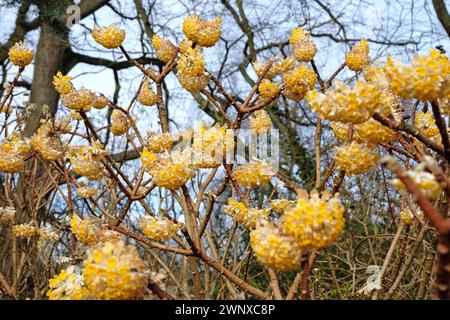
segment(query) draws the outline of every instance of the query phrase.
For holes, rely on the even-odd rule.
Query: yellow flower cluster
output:
[[[29,224],[24,224],[14,225],[12,229],[12,232],[15,237],[26,238],[32,237],[33,236],[38,235],[39,231],[40,230],[31,224],[33,223],[27,223]]]
[[[84,244],[88,245],[96,243],[99,241],[98,234],[100,226],[100,221],[93,217],[89,217],[82,219],[75,214],[72,214],[70,221],[70,227],[71,231],[75,234],[76,238]]]
[[[195,173],[191,166],[191,150],[187,149],[183,151],[177,151],[158,155],[144,148],[144,150],[141,156],[143,167],[152,177],[154,182],[157,186],[169,189],[176,189],[184,185]]]
[[[375,120],[371,118],[367,121],[360,124],[354,125],[353,130],[354,128],[355,139],[360,142],[364,142],[370,144],[385,144],[390,142],[396,139],[396,136],[394,131]]]
[[[346,174],[360,174],[365,172],[376,166],[380,158],[378,154],[371,149],[368,145],[358,143],[354,141],[350,143],[351,144],[335,148],[335,159],[337,164],[341,170],[345,170]]]
[[[252,189],[258,187],[263,186],[269,183],[271,179],[275,174],[270,164],[265,161],[256,161],[240,166],[233,170],[232,176],[238,183],[247,188]]]
[[[400,212],[400,221],[405,224],[408,225],[409,225],[413,224],[415,216],[411,209],[410,208],[406,208]],[[416,211],[417,218],[421,220],[423,217],[423,211],[421,211],[420,209]]]
[[[275,199],[270,201],[270,205],[272,210],[278,213],[282,213],[287,210],[293,208],[295,205],[295,201],[288,200],[284,199]]]
[[[103,165],[102,163],[103,157],[107,152],[102,144],[98,141],[94,141],[91,146],[81,146],[73,147],[69,149],[69,157],[71,164],[72,162],[74,172],[82,176],[86,177],[90,180],[98,180],[102,178],[104,174]]]
[[[246,228],[250,229],[254,229],[258,225],[261,220],[267,219],[270,214],[270,210],[264,209],[251,208],[247,208],[245,204],[237,201],[232,198],[228,199],[228,205],[224,206],[224,211],[236,221],[239,223],[243,224]]]
[[[271,81],[267,79],[263,79],[260,84],[258,88],[260,96],[263,98],[267,99],[271,99],[275,97],[280,93],[281,89],[280,84],[275,82],[271,82]]]
[[[57,241],[59,238],[58,234],[56,232],[53,228],[40,228],[38,232],[41,239],[47,240],[53,243]]]
[[[187,39],[183,39],[179,44],[178,46],[180,50],[181,53],[186,53],[188,49],[192,48],[193,44],[193,42]],[[202,47],[196,45],[195,50],[202,50]]]
[[[156,104],[157,104],[158,98],[157,93],[152,90],[148,81],[146,80],[145,80],[139,93],[138,98],[139,102],[145,106],[152,106]]]
[[[418,129],[425,135],[430,138],[431,138],[439,134],[439,129],[435,123],[435,120],[433,114],[429,111],[425,112],[420,112],[416,114],[415,120],[415,124]]]
[[[220,127],[218,124],[212,127],[206,127],[202,122],[195,132],[194,131],[192,148],[193,150],[193,165],[198,168],[217,168],[222,164],[224,155],[225,157],[228,152],[232,152],[234,149],[234,138],[230,131],[228,131],[226,125]]]
[[[118,48],[123,42],[125,38],[125,30],[116,28],[117,27],[113,24],[106,28],[102,28],[94,27],[92,34],[93,39],[98,43],[104,47],[110,49],[114,48]]]
[[[279,58],[275,58],[275,59],[272,65],[266,73],[265,76],[266,79],[271,79],[279,75],[281,75],[294,68],[295,64],[295,60],[289,57],[284,59]],[[258,76],[261,76],[271,60],[266,61],[262,62],[257,60],[252,64],[255,71]]]
[[[266,266],[275,270],[285,271],[289,271],[300,267],[301,255],[301,251],[299,247],[291,237],[284,235],[278,227],[269,222],[264,222],[255,229],[250,232],[250,244],[259,262],[260,262]]]
[[[89,111],[95,99],[95,94],[86,88],[82,88],[78,90],[72,89],[67,93],[61,95],[61,100],[64,105],[68,108],[72,110],[81,111]]]
[[[250,129],[253,134],[258,135],[263,134],[265,133],[271,129],[272,123],[269,114],[265,111],[261,109],[254,112],[251,117],[248,124],[248,128]]]
[[[396,94],[404,99],[408,99],[412,98],[424,101],[433,101],[442,98],[446,98],[450,97],[450,64],[447,57],[438,50],[432,49],[428,55],[415,55],[411,66],[400,63],[389,57],[388,58],[384,70],[390,82],[390,89]]]
[[[167,63],[173,59],[177,54],[177,47],[170,42],[170,40],[161,38],[159,37],[155,34],[152,38],[152,42],[154,49],[155,47],[157,57],[162,61],[165,63]]]
[[[301,250],[316,249],[322,248],[330,245],[336,241],[343,231],[344,223],[344,208],[339,199],[337,193],[333,198],[328,191],[323,192],[321,196],[316,191],[312,191],[310,195],[304,190],[297,191],[298,198],[296,206],[286,211],[281,220],[281,229],[283,233],[294,238],[294,240]]]
[[[178,62],[178,66],[177,77],[182,87],[191,92],[197,92],[205,88],[208,83],[210,79],[210,75],[205,71],[204,66],[203,56],[201,51],[188,48],[186,52],[182,54]]]
[[[407,171],[407,174],[421,190],[424,195],[427,199],[433,199],[439,196],[442,190],[442,186],[439,184],[434,175],[424,170],[424,166],[419,166],[414,169]],[[403,190],[407,187],[398,179],[394,179],[390,181],[393,186],[398,189]]]
[[[297,61],[303,62],[307,62],[311,61],[314,57],[317,51],[315,44],[310,40],[310,34],[302,28],[295,28],[292,32],[290,39],[290,43],[292,47],[293,54]]]
[[[83,186],[76,189],[76,195],[82,199],[86,199],[90,198],[94,196],[96,192],[96,189],[92,187]]]
[[[92,103],[92,106],[97,109],[102,109],[109,104],[109,100],[107,97],[102,94],[98,95],[95,95],[95,97]]]
[[[140,258],[134,246],[125,244],[122,240],[117,240],[113,241],[108,241],[102,244],[89,248],[87,252],[87,257],[84,263],[84,280],[90,292],[95,298],[105,300],[122,299],[124,300],[137,298],[143,292],[147,285],[147,277],[144,263]]]
[[[152,152],[156,153],[160,153],[165,151],[169,151],[172,149],[172,145],[175,140],[171,133],[167,132],[162,133],[154,132],[149,132],[147,138],[147,149]]]
[[[14,219],[16,211],[13,207],[8,207],[0,207],[0,223],[2,223],[6,224],[14,221]]]
[[[13,135],[15,136],[5,138],[0,144],[0,172],[13,173],[21,171],[24,169],[24,165],[25,163],[23,158],[31,151],[30,141],[21,139],[17,135]]]
[[[353,139],[358,142],[362,143],[371,144],[385,144],[394,141],[396,138],[395,132],[387,127],[381,124],[377,121],[371,118],[367,121],[360,124],[353,125]],[[335,135],[340,139],[344,141],[348,140],[348,131],[351,124],[336,122],[331,122],[331,127]]]
[[[182,28],[183,32],[188,39],[198,44],[203,47],[211,47],[215,45],[219,40],[221,35],[221,25],[222,21],[221,17],[218,17],[212,21],[208,21],[200,18],[196,15],[191,15],[184,19]]]
[[[112,112],[111,117],[111,124],[110,129],[111,133],[117,136],[123,135],[127,132],[129,128],[129,124],[128,119],[125,113],[118,109],[114,109]]]
[[[367,121],[377,109],[384,107],[387,102],[386,97],[376,86],[358,79],[353,90],[346,84],[340,81],[335,81],[335,86],[334,90],[330,90],[325,93],[320,93],[315,90],[309,91],[306,95],[306,99],[311,108],[318,113],[324,118],[331,121],[337,121],[346,123],[350,122],[356,124]]]
[[[65,151],[65,147],[61,141],[60,137],[60,133],[66,131],[70,126],[68,122],[64,121],[58,123],[51,120],[44,122],[38,129],[36,133],[32,136],[31,141],[31,145],[33,149],[39,153],[43,158],[47,160],[52,161],[58,160],[63,158]]]
[[[9,50],[8,55],[10,60],[14,65],[20,67],[18,68],[23,68],[29,64],[30,64],[33,59],[33,53],[29,48],[28,50],[26,42],[20,41],[16,43]]]
[[[47,293],[49,300],[86,300],[91,298],[89,291],[86,287],[84,283],[84,278],[82,273],[80,269],[72,265],[63,270],[56,276],[49,280],[49,290]]]
[[[364,69],[370,62],[369,52],[369,48],[367,40],[363,39],[353,47],[352,47],[350,52],[346,55],[345,62],[349,69],[355,71],[360,71]]]
[[[163,219],[150,216],[146,215],[141,219],[140,224],[141,229],[144,234],[149,238],[156,241],[164,241],[168,240],[177,233],[179,229],[179,225],[167,219]]]
[[[313,70],[303,65],[298,65],[293,69],[289,71],[284,74],[284,80],[285,88],[283,92],[284,96],[295,101],[298,101],[304,98],[306,93],[313,88],[316,81],[317,76]]]
[[[59,70],[56,75],[53,78],[53,84],[54,86],[56,91],[61,94],[68,94],[72,89],[71,77],[67,75],[65,77]]]

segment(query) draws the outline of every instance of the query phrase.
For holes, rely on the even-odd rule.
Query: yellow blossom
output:
[[[155,33],[152,38],[152,43],[156,51],[156,54],[158,58],[159,59],[165,63],[167,63],[177,55],[177,50],[176,46],[172,44],[169,40],[158,37]]]
[[[284,80],[285,88],[283,92],[284,96],[295,101],[298,101],[304,98],[306,93],[313,88],[317,77],[314,71],[307,67],[303,65],[299,65],[292,69],[283,75]]]
[[[200,75],[192,76],[178,71],[177,74],[177,78],[181,86],[188,91],[192,93],[194,93],[198,92],[202,90],[206,87],[210,80],[210,75],[206,72]]]
[[[98,141],[94,141],[91,146],[81,146],[71,147],[69,150],[69,158],[71,163],[73,167],[74,172],[82,176],[86,177],[90,180],[97,180],[101,179],[104,175],[102,160],[107,153],[108,152],[104,150],[104,146]]]
[[[369,48],[367,40],[363,39],[353,47],[352,47],[350,52],[346,55],[345,62],[349,69],[355,71],[360,71],[364,69],[370,62],[369,52]]]
[[[78,90],[72,89],[68,93],[61,95],[61,101],[67,108],[78,111],[89,111],[93,102],[95,98],[95,94],[89,90],[84,88]]]
[[[317,51],[315,44],[310,40],[310,34],[302,28],[295,28],[292,32],[290,39],[290,43],[292,46],[292,51],[294,56],[298,61],[302,62],[306,62],[311,61],[314,57]]]
[[[295,242],[292,237],[283,234],[277,226],[270,222],[263,223],[250,233],[250,244],[259,262],[268,267],[280,271],[289,271],[300,268],[301,255],[301,251],[299,247]]]
[[[270,99],[276,97],[279,93],[281,89],[280,84],[275,82],[274,82],[269,81],[271,80],[263,79],[258,87],[259,91],[261,97],[264,98]]]
[[[146,215],[141,219],[140,224],[141,229],[144,234],[149,238],[156,241],[164,241],[168,240],[177,233],[179,229],[179,225],[167,219],[163,219],[150,216]]]
[[[156,104],[157,104],[158,98],[158,97],[157,93],[152,90],[148,81],[146,80],[145,80],[139,93],[138,98],[139,102],[145,106],[152,106]]]
[[[386,96],[373,85],[358,79],[353,89],[341,81],[335,81],[335,85],[334,90],[330,90],[325,93],[320,93],[315,90],[307,92],[306,99],[311,108],[327,120],[358,124],[367,121],[373,114],[376,110],[385,106],[386,100]]]
[[[127,132],[129,128],[129,124],[128,119],[125,113],[118,109],[114,109],[112,112],[111,117],[111,125],[110,127],[111,133],[117,136],[123,135]]]
[[[82,187],[77,188],[76,191],[77,196],[81,198],[82,199],[86,199],[90,198],[94,196],[97,190],[91,187],[82,186]]]
[[[117,48],[122,44],[125,38],[125,30],[116,28],[114,24],[102,29],[95,26],[92,32],[92,36],[97,43],[108,49]]]
[[[126,300],[138,298],[143,292],[147,285],[147,276],[144,263],[140,258],[134,246],[127,245],[121,240],[114,240],[112,241],[107,241],[96,246],[89,248],[87,252],[87,257],[84,263],[84,280],[90,293],[97,299],[106,300]]]
[[[270,164],[264,161],[255,161],[244,165],[240,166],[233,170],[232,174],[234,179],[236,179],[238,183],[245,187],[250,189],[267,185],[275,174]]]
[[[270,117],[266,111],[262,110],[258,110],[252,114],[252,116],[249,121],[248,126],[252,133],[256,135],[264,134],[265,133],[271,129],[272,123]]]
[[[28,238],[37,235],[39,231],[40,230],[31,224],[33,223],[27,223],[29,224],[24,224],[14,225],[12,229],[12,232],[15,237],[26,238]]]
[[[299,190],[297,203],[294,207],[287,210],[282,217],[281,222],[281,228],[283,233],[293,237],[298,246],[303,250],[323,248],[330,245],[336,241],[342,233],[344,225],[344,208],[339,199],[337,194],[331,197],[330,193],[326,191],[320,196],[317,191],[312,191],[310,195],[304,190]]]
[[[420,112],[416,114],[415,120],[415,124],[418,129],[429,138],[433,137],[439,134],[439,129],[435,123],[435,120],[433,114],[429,111],[425,112]]]
[[[216,19],[209,21],[200,18],[195,14],[189,16],[184,20],[182,28],[183,32],[188,39],[198,44],[203,47],[211,47],[215,45],[219,40],[221,35],[221,25],[222,21],[221,17],[217,17]]]
[[[26,42],[20,41],[16,43],[10,48],[8,53],[10,61],[16,66],[23,68],[29,64],[30,64],[33,59],[33,53],[29,48],[28,50]]]
[[[420,165],[412,170],[408,170],[407,174],[413,181],[422,192],[427,199],[434,199],[439,196],[442,190],[442,186],[438,183],[434,175],[424,170],[424,166]],[[394,179],[390,181],[393,186],[398,189],[403,190],[407,187],[398,179]]]
[[[160,153],[164,151],[169,151],[172,149],[172,145],[175,140],[171,133],[167,132],[161,133],[154,132],[150,132],[148,135],[147,140],[147,149],[152,152],[156,153]]]
[[[245,228],[251,229],[255,228],[259,224],[261,220],[267,219],[270,214],[270,210],[264,209],[251,208],[247,208],[245,204],[237,201],[232,198],[228,199],[228,205],[224,206],[224,211],[236,221],[239,223],[243,224]]]
[[[65,77],[59,70],[58,72],[53,78],[53,84],[55,88],[56,91],[61,94],[68,94],[72,89],[71,77],[67,75]]]
[[[95,95],[94,99],[92,103],[92,106],[97,109],[102,109],[109,104],[109,99],[105,96],[102,94],[99,95]]]
[[[49,300],[86,300],[91,298],[89,292],[84,283],[84,278],[82,274],[80,269],[72,265],[66,268],[68,269],[63,270],[56,276],[49,280],[49,290],[47,293]]]
[[[341,170],[345,170],[346,174],[360,174],[365,172],[376,166],[380,158],[378,154],[372,150],[369,146],[362,144],[353,141],[350,145],[346,145],[339,147],[335,147],[335,159],[337,164]]]
[[[278,58],[273,59],[273,63],[272,65],[266,73],[265,76],[266,79],[271,79],[279,75],[281,75],[295,67],[295,60],[289,57],[284,59]],[[252,64],[255,71],[258,76],[262,76],[263,72],[267,67],[269,62],[271,62],[272,60],[262,62],[257,60]]]
[[[76,214],[72,214],[70,221],[70,229],[75,235],[78,240],[87,245],[93,244],[99,242],[98,233],[100,226],[100,221],[93,217],[88,217],[83,219],[79,218]]]

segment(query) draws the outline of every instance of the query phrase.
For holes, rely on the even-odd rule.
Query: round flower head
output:
[[[435,120],[433,114],[429,111],[425,112],[420,112],[416,114],[415,120],[415,124],[418,129],[425,135],[430,138],[439,135],[439,129],[435,123]]]
[[[234,149],[234,137],[227,129],[226,125],[220,127],[218,125],[208,128],[202,122],[194,133],[193,138],[193,144],[192,146],[194,154],[193,163],[197,168],[216,168],[222,164],[223,158],[228,152],[232,152]]]
[[[285,89],[283,92],[284,96],[295,101],[298,101],[304,98],[306,93],[313,88],[316,81],[316,75],[314,71],[307,67],[303,65],[299,65],[295,67],[295,68],[284,74],[283,78],[284,78]]]
[[[56,276],[49,280],[49,290],[47,293],[49,300],[86,300],[91,298],[89,292],[84,283],[84,278],[79,268],[72,265],[63,270]]]
[[[352,47],[350,52],[346,55],[345,62],[349,69],[355,71],[360,71],[364,69],[370,62],[369,52],[369,48],[367,40],[363,39],[353,47]]]
[[[83,219],[79,218],[76,214],[72,214],[70,221],[70,227],[71,231],[75,234],[76,238],[84,244],[89,245],[97,243],[99,241],[98,234],[101,222],[97,219],[92,217],[88,217]]]
[[[102,161],[104,157],[108,152],[104,150],[104,146],[98,141],[94,141],[91,146],[83,146],[71,147],[69,150],[69,158],[71,163],[73,167],[74,172],[82,176],[86,177],[90,180],[98,180],[102,178],[104,174],[103,166]]]
[[[266,79],[271,79],[279,75],[281,75],[294,68],[295,64],[295,60],[289,57],[284,59],[279,58],[275,58],[272,65],[266,73],[265,76]],[[266,68],[269,62],[273,61],[271,60],[262,62],[257,60],[252,64],[255,71],[258,76],[261,76]]]
[[[146,215],[141,219],[140,224],[141,229],[144,234],[149,238],[156,241],[164,241],[168,240],[177,233],[178,229],[179,229],[179,225],[167,219],[162,219]]]
[[[302,28],[295,28],[292,32],[290,39],[290,43],[292,46],[292,50],[293,54],[297,61],[304,62],[311,61],[314,57],[317,51],[315,44],[310,40],[310,34]]]
[[[236,221],[242,224],[249,229],[253,229],[259,224],[261,220],[267,219],[270,214],[270,210],[264,209],[251,208],[247,208],[244,203],[236,201],[231,197],[228,201],[228,205],[224,206],[225,213],[232,217]]]
[[[126,300],[138,298],[143,292],[147,285],[147,276],[144,263],[140,258],[134,246],[127,245],[121,240],[114,240],[112,241],[107,241],[96,246],[89,248],[87,252],[87,257],[84,263],[84,280],[90,292],[95,298],[103,300]]]
[[[20,41],[16,43],[9,50],[8,55],[11,62],[16,66],[23,68],[29,64],[30,64],[33,59],[33,52],[29,49],[27,47],[26,42]]]
[[[203,56],[201,52],[190,48],[184,53],[183,53],[178,61],[178,68],[179,72],[187,75],[194,76],[198,76],[203,74],[205,64],[203,60]]]
[[[427,199],[434,199],[439,196],[441,192],[443,187],[439,184],[434,175],[424,170],[424,165],[420,165],[412,170],[408,170],[407,174],[413,181],[422,192]],[[394,179],[390,181],[393,186],[398,189],[402,190],[406,189],[405,185],[398,179]]]
[[[191,167],[191,150],[187,149],[183,151],[179,151],[158,155],[144,148],[144,150],[141,156],[143,167],[152,177],[154,182],[157,186],[169,189],[176,189],[182,186],[194,175],[194,171]]]
[[[111,117],[111,125],[110,129],[112,134],[119,136],[124,134],[128,131],[129,127],[129,124],[128,119],[125,113],[120,110],[116,109],[115,108],[112,112]]]
[[[78,90],[72,89],[66,94],[61,95],[61,100],[64,105],[68,108],[73,110],[82,111],[89,111],[93,102],[95,98],[95,94],[89,90],[84,88]]]
[[[193,42],[192,41],[187,39],[183,39],[179,44],[178,46],[180,50],[181,53],[186,53],[189,48],[192,48],[193,44]],[[203,49],[199,46],[196,46],[195,49],[200,51]]]
[[[294,238],[295,241],[301,250],[316,249],[322,248],[330,245],[336,241],[343,231],[344,222],[344,208],[339,199],[337,194],[333,197],[326,191],[320,196],[316,191],[312,191],[310,195],[304,190],[297,191],[298,197],[296,206],[286,211],[281,220],[281,226],[282,232]]]
[[[150,132],[148,135],[147,140],[147,150],[148,150],[155,153],[160,153],[164,151],[169,151],[172,149],[172,145],[175,140],[171,133],[167,132],[161,133],[154,132]]]
[[[346,84],[340,81],[335,81],[335,85],[334,90],[330,90],[325,93],[320,93],[315,90],[309,91],[306,95],[306,99],[311,108],[327,120],[358,124],[367,121],[377,109],[383,108],[387,102],[386,96],[373,85],[360,80],[358,80],[353,89]]]
[[[72,89],[71,77],[66,75],[65,77],[59,70],[58,72],[53,78],[53,84],[55,88],[56,91],[61,94],[68,94]]]
[[[157,57],[162,61],[165,63],[167,63],[173,59],[177,54],[177,47],[170,42],[169,40],[160,38],[155,34],[152,38],[152,42],[154,49],[155,47]]]
[[[271,81],[266,79],[263,79],[260,84],[258,88],[261,97],[264,98],[270,99],[276,97],[280,92],[281,91],[280,84]]]
[[[354,137],[357,141],[370,144],[385,144],[393,141],[397,138],[395,132],[391,129],[383,125],[377,121],[371,118],[367,121],[363,123],[355,125],[353,126],[354,133]]]
[[[28,238],[39,234],[39,229],[32,225],[32,223],[27,223],[29,224],[24,224],[14,225],[12,229],[12,232],[15,237],[24,238]]]
[[[158,97],[157,93],[153,91],[150,87],[149,82],[145,80],[139,93],[138,98],[139,102],[145,106],[152,106],[156,104],[157,104],[158,98]]]
[[[15,217],[16,211],[13,207],[0,207],[0,223],[4,223],[5,224],[13,222]]]
[[[21,139],[18,135],[14,135],[6,138],[0,143],[0,172],[13,173],[22,171],[24,168],[24,158],[31,150],[31,146],[29,141]]]
[[[57,233],[54,229],[50,227],[51,228],[40,228],[38,232],[41,239],[47,240],[53,243],[57,241],[58,241],[59,237]]]
[[[194,76],[189,75],[179,71],[177,73],[177,78],[181,86],[188,91],[192,93],[194,93],[198,92],[202,90],[206,87],[210,80],[210,75],[206,72],[200,75]]]
[[[256,135],[264,134],[265,133],[271,129],[272,123],[270,118],[267,112],[263,110],[256,110],[252,115],[252,116],[249,121],[248,126],[252,133]]]
[[[300,268],[301,255],[301,251],[299,247],[291,237],[284,235],[278,227],[269,222],[263,222],[254,230],[250,234],[250,244],[259,262],[268,267],[280,271],[290,271],[294,269]]]
[[[32,136],[31,141],[31,145],[33,149],[39,153],[45,159],[50,161],[54,160],[58,160],[63,158],[65,151],[65,147],[61,141],[60,137],[61,133],[61,127],[58,127],[56,122],[50,120],[44,122],[39,128],[36,133]]]
[[[335,159],[337,164],[341,170],[345,170],[346,174],[360,174],[365,172],[376,166],[380,158],[379,155],[366,145],[358,143],[354,141],[350,145],[346,145],[339,147],[335,147]]]
[[[280,214],[289,209],[295,206],[295,202],[290,200],[282,199],[275,199],[270,201],[270,205],[272,210]]]
[[[84,186],[76,189],[76,195],[82,199],[86,199],[90,198],[94,196],[96,192],[96,189],[89,187]]]
[[[240,184],[245,187],[251,189],[262,186],[267,185],[275,174],[271,166],[271,164],[264,161],[256,161],[240,166],[233,170],[232,174],[234,179]]]
[[[102,109],[108,105],[109,101],[108,97],[107,97],[102,94],[98,95],[95,95],[94,99],[92,103],[92,106],[97,109]]]
[[[415,55],[411,66],[400,63],[389,57],[384,68],[385,73],[389,81],[389,86],[392,91],[399,96],[405,99],[413,98],[424,101],[434,101],[440,98],[446,98],[450,97],[450,65],[447,57],[438,50],[432,49],[428,55]]]
[[[208,21],[200,18],[196,15],[190,15],[184,20],[182,30],[186,37],[190,40],[198,44],[203,47],[211,47],[215,45],[219,40],[221,35],[221,25],[222,21],[221,17],[218,17],[212,21]]]
[[[125,30],[116,28],[114,24],[102,29],[95,26],[92,32],[92,36],[97,43],[108,49],[117,48],[122,44],[125,38]]]

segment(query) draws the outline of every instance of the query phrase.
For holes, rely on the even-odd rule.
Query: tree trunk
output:
[[[36,106],[28,116],[25,131],[26,136],[30,136],[36,131],[39,126],[39,122],[43,115],[43,106],[47,105],[51,114],[55,116],[57,109],[57,104],[59,96],[55,90],[52,83],[53,77],[62,67],[65,49],[69,47],[67,40],[63,38],[60,34],[56,34],[52,27],[46,24],[42,24],[40,32],[40,36],[35,56],[33,79],[31,89],[30,102]]]

